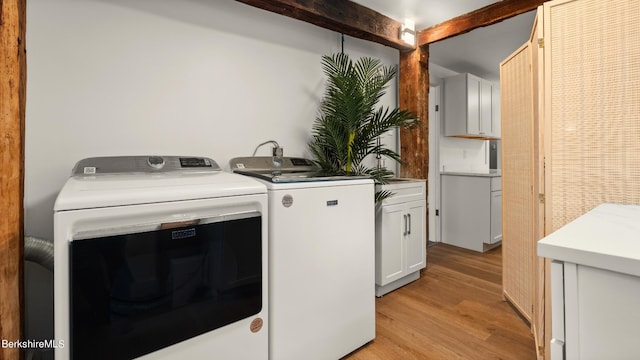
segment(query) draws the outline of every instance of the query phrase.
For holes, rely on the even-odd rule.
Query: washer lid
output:
[[[367,179],[370,177],[364,176],[350,176],[326,174],[321,171],[321,167],[309,159],[289,157],[282,157],[281,164],[277,165],[273,160],[273,157],[266,157],[255,156],[251,157],[238,157],[230,160],[230,167],[233,172],[269,181],[273,183],[315,182],[318,181],[333,181],[357,179]]]
[[[162,157],[166,165],[154,170],[151,165],[141,163],[141,158],[146,162],[149,157],[133,157],[96,158],[86,159],[79,162],[74,169],[74,175],[69,178],[59,193],[54,206],[54,211],[60,211],[144,204],[258,194],[266,193],[266,187],[258,181],[241,175],[220,171],[214,161],[209,159],[211,166],[206,165],[200,166],[202,158],[186,157]],[[180,158],[190,162],[195,160],[198,166],[185,168],[184,161],[180,162]],[[95,173],[91,173],[94,169],[84,170],[87,166],[92,168],[95,164]],[[126,168],[134,170],[125,172]],[[177,165],[183,169],[176,169]]]

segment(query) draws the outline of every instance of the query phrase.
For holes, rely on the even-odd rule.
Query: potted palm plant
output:
[[[384,66],[379,59],[363,57],[354,62],[345,53],[338,53],[330,56],[326,55],[322,57],[323,71],[327,77],[326,91],[312,129],[312,138],[309,144],[310,151],[323,171],[331,175],[368,176],[377,182],[383,184],[394,175],[389,169],[380,166],[368,167],[361,162],[369,155],[384,156],[400,162],[400,155],[377,141],[380,136],[394,127],[410,128],[418,123],[416,117],[406,110],[377,106],[389,83],[397,75],[397,68]],[[387,192],[376,193],[376,200],[379,201],[391,194]]]

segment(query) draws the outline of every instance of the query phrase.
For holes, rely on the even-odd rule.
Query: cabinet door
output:
[[[444,80],[444,130],[446,136],[462,136],[467,134],[468,130],[468,92],[467,88],[468,78],[467,74],[459,74],[459,75],[448,77]]]
[[[479,118],[480,126],[479,133],[482,135],[494,135],[492,117],[492,83],[485,80],[481,80],[480,85],[480,93],[479,97],[480,99],[480,120]]]
[[[490,196],[490,177],[443,175],[441,185],[442,200],[441,211],[442,242],[452,245],[480,252],[484,251],[484,243],[489,241],[491,229],[490,209],[491,205]]]
[[[426,265],[426,204],[423,200],[407,203],[406,214],[408,217],[408,231],[405,240],[406,244],[407,273],[411,273],[425,267]]]
[[[491,191],[491,236],[490,243],[493,244],[498,242],[502,240],[502,191]]]
[[[469,74],[467,76],[467,134],[478,135],[481,133],[480,122],[480,84],[481,80],[478,78]]]
[[[380,219],[379,238],[377,240],[376,252],[378,257],[378,263],[376,275],[376,284],[382,286],[398,279],[404,276],[404,234],[406,230],[407,221],[405,219],[404,204],[388,205],[382,206]]]
[[[550,280],[551,284],[551,302],[552,322],[550,348],[550,355],[551,360],[560,360],[564,359],[565,347],[565,310],[564,281],[564,262],[553,261],[550,266],[551,272]],[[567,275],[575,274],[575,265],[573,267],[573,271]],[[545,331],[549,331],[547,328]]]

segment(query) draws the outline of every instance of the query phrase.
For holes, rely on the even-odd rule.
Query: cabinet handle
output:
[[[411,233],[411,214],[409,214],[407,215],[408,219],[408,230],[407,234],[410,235]]]
[[[404,227],[403,236],[406,236],[408,233],[408,218],[407,214],[405,214],[403,215],[404,221]]]

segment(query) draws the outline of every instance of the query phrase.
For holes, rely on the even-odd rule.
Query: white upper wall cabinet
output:
[[[447,136],[488,139],[499,138],[499,133],[498,126],[494,126],[492,106],[493,100],[493,83],[468,73],[464,73],[444,79],[444,101],[445,135]]]

